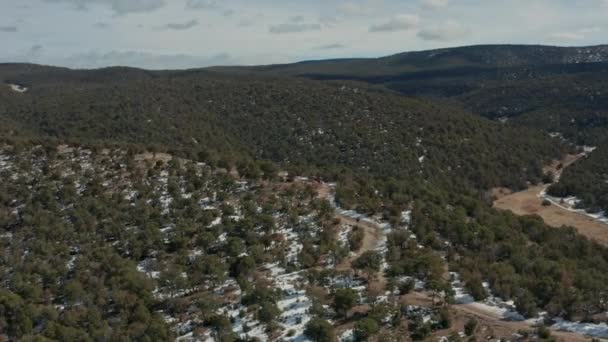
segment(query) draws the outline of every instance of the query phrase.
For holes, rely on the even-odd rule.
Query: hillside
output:
[[[581,206],[597,211],[608,210],[608,204],[604,198],[608,167],[606,163],[608,152],[608,82],[607,46],[577,47],[527,46],[517,45],[483,45],[406,53],[375,59],[317,61],[264,67],[244,68],[218,68],[221,72],[263,74],[282,73],[320,80],[354,80],[380,86],[405,95],[439,99],[464,108],[472,113],[514,126],[539,129],[549,133],[559,133],[567,140],[578,145],[588,145],[599,147],[594,153],[564,174],[560,188],[554,187],[553,193],[564,197],[575,196],[583,200]]]
[[[424,62],[433,52],[389,57],[390,62],[423,73],[407,81],[413,87],[426,83],[424,73],[447,75],[462,90],[453,95],[409,97],[384,83],[364,79],[322,80],[290,76],[290,72],[245,72],[234,69],[151,71],[127,68],[76,70],[24,64],[0,64],[0,158],[0,277],[7,286],[0,293],[0,338],[26,341],[43,337],[58,340],[168,339],[234,341],[251,339],[301,341],[315,337],[373,337],[379,340],[424,339],[466,335],[479,339],[509,339],[516,333],[532,340],[552,334],[570,337],[555,329],[581,323],[588,335],[606,337],[598,328],[605,319],[608,273],[608,249],[567,227],[551,228],[537,217],[521,217],[493,209],[489,190],[503,185],[517,191],[544,179],[543,165],[572,150],[571,144],[551,132],[534,113],[560,106],[569,85],[544,89],[557,79],[587,79],[575,68],[601,68],[602,64],[575,64],[580,58],[589,63],[600,52],[551,52],[572,73],[556,74],[550,66],[538,65],[538,77],[508,79],[508,72],[530,68],[520,63],[539,63],[544,57],[514,46],[501,55],[497,46],[443,50],[434,62]],[[570,141],[601,143],[602,126],[585,125],[584,134],[567,133],[568,120],[560,118],[556,125]],[[527,107],[498,115],[494,108],[503,101],[514,101],[528,93],[518,90],[523,84],[546,95],[523,100]],[[561,113],[580,105],[577,115],[586,115],[588,85],[582,84]],[[480,78],[466,68],[504,70]],[[453,85],[431,77],[437,87]],[[551,326],[537,328],[532,321]],[[363,63],[349,60],[330,63]]]
[[[153,73],[151,77],[128,79],[116,77],[108,81],[116,71],[108,70],[62,72],[54,71],[21,75],[17,81],[30,86],[26,93],[17,93],[4,86],[0,91],[0,118],[14,122],[16,126],[43,136],[84,141],[108,141],[161,146],[190,156],[205,155],[240,158],[246,157],[277,162],[288,168],[318,172],[328,176],[345,168],[360,174],[387,177],[423,178],[446,184],[463,182],[482,190],[499,185],[517,188],[525,185],[525,180],[540,179],[542,163],[559,155],[561,148],[559,143],[532,130],[513,129],[472,115],[456,106],[445,103],[407,98],[348,82],[326,84],[307,80],[272,77],[247,77],[219,75],[205,71]],[[130,70],[124,73],[147,74],[142,71]]]
[[[94,340],[103,339],[170,340],[175,339],[236,341],[249,338],[296,341],[318,333],[327,336],[369,333],[386,339],[407,337],[414,340],[458,334],[464,330],[469,336],[507,338],[516,332],[534,337],[541,332],[523,319],[537,316],[539,310],[547,311],[547,323],[553,324],[552,318],[600,322],[608,276],[608,250],[566,229],[548,228],[539,219],[496,212],[473,198],[454,194],[433,200],[418,198],[410,209],[398,209],[388,217],[382,214],[369,216],[336,206],[333,186],[306,180],[291,182],[273,181],[274,174],[253,178],[237,178],[225,170],[162,153],[146,153],[132,149],[56,145],[49,140],[41,145],[1,145],[0,157],[0,280],[6,285],[0,292],[2,335],[9,340]],[[467,330],[462,325],[478,318],[478,326]],[[518,320],[515,330],[503,319]]]

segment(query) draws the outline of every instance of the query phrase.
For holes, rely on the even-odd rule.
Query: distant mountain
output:
[[[473,46],[401,53],[390,56],[377,58],[343,59],[315,61],[308,61],[292,64],[274,65],[254,67],[219,67],[211,69],[226,72],[267,72],[305,76],[310,75],[330,77],[349,77],[392,76],[402,73],[408,73],[435,70],[442,70],[458,68],[474,69],[479,68],[507,68],[523,66],[560,65],[608,62],[608,45],[584,47],[562,47],[531,45],[479,45]]]

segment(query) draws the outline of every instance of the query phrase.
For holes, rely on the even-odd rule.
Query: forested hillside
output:
[[[0,293],[0,326],[3,337],[12,340],[170,340],[179,335],[188,340],[240,341],[249,339],[295,341],[303,338],[332,340],[350,324],[355,335],[402,340],[424,340],[437,333],[457,332],[458,311],[449,307],[463,296],[454,292],[456,284],[447,274],[461,274],[465,290],[478,302],[496,296],[513,301],[521,317],[535,317],[542,309],[551,318],[594,321],[595,314],[605,312],[608,250],[576,234],[573,230],[548,228],[540,220],[496,212],[479,199],[452,192],[427,193],[404,207],[392,206],[383,213],[355,221],[318,195],[318,181],[285,182],[276,180],[276,174],[267,172],[265,176],[239,177],[222,169],[161,153],[144,153],[136,148],[75,147],[47,141],[38,146],[22,142],[0,147],[0,279],[6,285]],[[374,240],[379,246],[368,249],[369,226],[382,227],[383,239]],[[429,305],[408,305],[412,295],[429,299]],[[467,334],[488,337],[493,328],[485,326]],[[348,191],[349,183],[338,183],[338,194]],[[535,336],[534,331],[519,332]]]
[[[331,341],[347,332],[358,340],[418,340],[458,334],[464,323],[456,305],[469,301],[498,306],[522,320],[530,317],[551,325],[557,319],[598,323],[607,309],[608,249],[577,234],[573,228],[549,228],[538,217],[520,217],[491,208],[490,188],[503,187],[518,190],[547,179],[542,166],[581,145],[599,146],[596,151],[567,169],[553,191],[581,197],[587,207],[606,209],[605,73],[606,48],[566,49],[540,47],[489,46],[403,54],[376,60],[344,60],[252,68],[219,68],[177,71],[150,71],[127,68],[77,70],[22,64],[0,64],[0,278],[7,286],[0,294],[0,331],[6,339],[33,340],[43,337],[58,340],[165,340],[180,336],[193,340],[237,341],[241,339]],[[470,338],[511,338],[514,332],[495,336],[492,322],[468,321]],[[534,339],[550,338],[540,329],[516,332]]]
[[[445,103],[406,98],[347,82],[331,84],[284,78],[250,78],[227,76],[197,71],[155,75],[149,78],[107,81],[108,75],[99,69],[84,77],[82,71],[69,72],[65,79],[56,75],[53,82],[45,75],[21,76],[21,82],[31,87],[26,93],[16,93],[7,87],[0,90],[0,115],[20,127],[45,136],[84,141],[100,140],[162,146],[191,157],[210,155],[218,159],[247,157],[278,162],[288,168],[331,175],[344,169],[374,176],[420,178],[448,184],[467,184],[479,189],[487,189],[493,186],[524,187],[526,180],[540,180],[543,162],[558,156],[562,149],[559,143],[532,130],[515,129],[475,117],[459,108]]]
[[[541,129],[548,133],[559,133],[574,144],[596,146],[597,150],[586,159],[565,173],[559,188],[553,187],[553,193],[565,196],[576,196],[584,200],[582,205],[594,210],[607,208],[604,198],[608,169],[606,158],[608,151],[608,62],[606,46],[576,47],[526,46],[516,45],[484,45],[405,53],[376,59],[339,60],[311,62],[263,67],[243,68],[216,68],[225,73],[272,74],[284,73],[320,80],[355,80],[379,86],[410,96],[419,96],[434,99],[441,99],[462,107],[475,114],[518,127]]]

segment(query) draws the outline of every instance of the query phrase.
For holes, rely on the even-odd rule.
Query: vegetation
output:
[[[316,342],[335,342],[335,337],[334,330],[331,324],[324,320],[320,318],[314,318],[307,324],[306,328],[305,333],[307,337]]]
[[[605,75],[605,63],[587,64],[589,54],[569,50],[516,47],[479,47],[391,56],[369,73],[369,61],[355,60],[250,69],[228,69],[154,72],[123,68],[83,71],[23,65],[0,65],[0,79],[30,86],[22,95],[0,86],[0,280],[6,285],[0,292],[0,338],[11,340],[168,340],[185,333],[232,342],[248,332],[278,337],[285,319],[279,301],[297,291],[311,297],[313,318],[305,324],[304,334],[313,341],[335,341],[335,331],[327,319],[354,320],[355,337],[362,340],[387,337],[394,331],[422,341],[435,330],[450,327],[451,319],[446,307],[454,293],[445,276],[447,270],[459,272],[473,298],[482,300],[491,293],[514,302],[520,314],[533,318],[539,311],[573,320],[592,321],[595,314],[608,311],[608,249],[579,236],[572,228],[549,228],[538,217],[520,217],[492,209],[487,190],[500,185],[519,190],[531,183],[552,183],[556,175],[543,173],[542,165],[581,144],[598,146],[597,150],[567,169],[548,192],[558,197],[575,196],[582,200],[579,206],[593,212],[608,210]],[[334,203],[316,198],[313,186],[318,179],[336,182],[336,204],[393,225],[386,237],[386,251],[362,251],[351,265],[368,276],[360,280],[351,273],[323,267],[362,249],[366,231],[356,225],[342,242],[335,238],[344,225],[334,217]],[[377,276],[405,295],[421,282],[440,300],[429,322],[414,314],[402,325],[400,314],[374,302],[377,294],[357,292],[348,286],[336,286],[340,279],[367,285]],[[273,266],[305,278],[299,285],[280,291],[270,276]],[[288,170],[287,181],[299,176],[311,176],[312,182],[279,182],[279,170]],[[352,308],[367,299],[369,311],[349,317]],[[324,82],[278,76],[278,72],[334,81]],[[478,322],[467,321],[466,335],[474,335]],[[408,95],[439,96],[444,99],[407,98],[393,91]],[[168,323],[176,316],[192,325]],[[594,52],[604,57],[605,48]]]

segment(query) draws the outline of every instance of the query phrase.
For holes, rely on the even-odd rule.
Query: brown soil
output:
[[[571,226],[575,228],[581,234],[604,245],[608,246],[608,225],[602,223],[594,219],[583,214],[567,210],[555,205],[547,206],[542,206],[542,199],[537,196],[544,188],[540,186],[535,186],[524,191],[515,193],[501,198],[494,202],[494,207],[505,210],[509,210],[518,215],[530,215],[535,214],[541,216],[547,224],[554,227]]]
[[[543,200],[538,195],[548,187],[545,185],[535,185],[523,191],[510,194],[503,190],[495,188],[492,192],[496,199],[494,203],[494,207],[504,210],[509,210],[518,215],[539,215],[549,225],[555,227],[572,226],[581,234],[604,245],[608,245],[608,225],[598,221],[581,213],[573,212],[555,205],[545,206],[542,205]],[[544,169],[547,171],[552,171],[559,177],[563,169],[558,170],[557,165],[562,164],[564,168],[570,165],[582,157],[584,155],[568,155],[561,161],[557,161]]]

